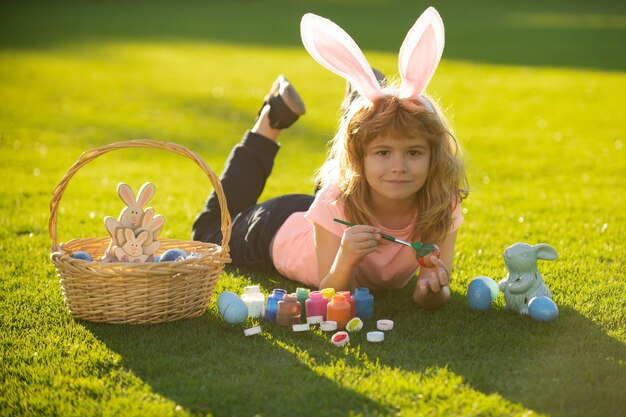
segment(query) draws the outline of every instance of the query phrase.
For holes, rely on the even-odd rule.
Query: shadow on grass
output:
[[[626,36],[624,18],[626,7],[622,1],[546,1],[504,2],[482,0],[473,2],[455,1],[434,1],[415,5],[413,1],[390,2],[365,2],[326,0],[281,2],[277,1],[201,2],[138,1],[129,3],[121,1],[103,2],[37,2],[27,1],[3,2],[0,6],[0,49],[46,49],[67,45],[105,41],[132,42],[194,41],[301,48],[299,21],[304,12],[313,12],[330,18],[346,29],[363,49],[397,53],[403,38],[421,11],[431,4],[438,8],[446,24],[446,51],[443,58],[499,64],[585,68],[622,71],[626,69],[626,56],[621,52]]]
[[[349,367],[371,372],[372,363],[421,375],[434,367],[445,368],[462,378],[469,387],[485,394],[497,394],[507,400],[538,412],[556,416],[575,415],[593,416],[620,415],[626,406],[622,388],[625,383],[626,346],[608,335],[593,322],[569,308],[562,308],[557,322],[546,324],[504,311],[501,306],[484,313],[473,312],[467,307],[464,294],[455,293],[446,309],[435,312],[424,312],[416,308],[411,299],[414,281],[401,291],[376,291],[376,318],[392,318],[397,325],[382,344],[369,344],[361,334],[351,340],[350,347],[366,355],[368,362],[343,350],[333,348],[324,337],[314,333],[296,334],[276,326],[264,324],[264,337],[245,338],[241,328],[223,324],[216,311],[214,299],[208,313],[197,319],[159,325],[137,326],[85,325],[95,336],[123,357],[123,363],[154,390],[194,413],[212,413],[216,415],[285,415],[285,395],[289,404],[300,404],[306,415],[323,408],[328,414],[345,415],[352,411],[368,414],[392,414],[398,411],[342,386],[336,363],[343,360]],[[234,275],[219,282],[216,294],[225,289],[237,291],[251,282],[261,285],[266,293],[277,287],[295,291],[296,284],[279,277],[233,269]],[[367,322],[364,331],[373,329],[374,322]],[[329,372],[325,375],[318,374],[320,368]]]
[[[301,415],[310,415],[322,406],[325,411],[324,415],[348,415],[351,410],[367,414],[388,414],[392,411],[374,401],[343,387],[338,383],[314,372],[293,355],[264,337],[246,337],[239,326],[234,328],[226,324],[214,314],[207,314],[200,318],[167,324],[138,326],[124,325],[84,324],[87,328],[113,351],[122,356],[124,365],[155,391],[195,414],[220,416],[263,415],[273,416],[292,415],[296,408],[303,411]]]
[[[505,311],[501,305],[487,312],[479,313],[468,309],[465,294],[454,293],[449,305],[441,311],[429,313],[415,311],[410,298],[413,283],[403,290],[403,296],[389,292],[378,294],[379,315],[396,319],[398,325],[384,349],[377,351],[378,358],[386,365],[418,372],[432,366],[446,367],[463,378],[470,386],[486,394],[495,393],[514,403],[518,403],[533,410],[555,416],[591,416],[620,415],[626,406],[622,388],[626,383],[626,346],[608,335],[594,322],[568,307],[561,308],[557,321],[550,323],[536,322],[528,317]],[[397,350],[404,350],[409,354],[397,355]]]
[[[123,358],[123,364],[156,392],[195,414],[222,416],[253,415],[293,415],[295,403],[303,415],[317,414],[323,408],[323,415],[348,415],[352,410],[367,415],[391,414],[393,410],[342,386],[338,382],[317,374],[292,353],[279,346],[283,341],[307,351],[310,347],[319,352],[328,348],[327,342],[310,333],[299,341],[291,339],[291,331],[273,325],[263,324],[265,336],[247,337],[243,334],[243,326],[231,326],[223,322],[216,310],[215,296],[207,313],[199,318],[155,325],[112,325],[83,322],[84,326],[98,339]],[[278,285],[291,291],[296,287],[281,278],[250,272],[249,277],[262,285],[265,291]],[[216,290],[217,296],[224,288],[222,279]]]

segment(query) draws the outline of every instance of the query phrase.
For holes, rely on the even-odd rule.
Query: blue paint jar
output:
[[[368,320],[374,318],[374,299],[373,295],[369,293],[369,288],[360,287],[355,289],[355,293],[351,296],[356,302],[356,316],[364,320]]]
[[[278,309],[278,302],[283,299],[286,293],[286,290],[280,289],[274,289],[272,293],[267,298],[265,313],[265,320],[266,320],[272,323],[276,323],[276,317]]]

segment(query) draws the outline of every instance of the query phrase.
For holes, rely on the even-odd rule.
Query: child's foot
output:
[[[271,87],[270,92],[266,95],[263,105],[259,111],[260,116],[265,107],[269,105],[269,123],[272,129],[283,129],[291,126],[299,117],[305,113],[305,106],[301,98],[294,88],[290,83],[283,75],[279,75]]]

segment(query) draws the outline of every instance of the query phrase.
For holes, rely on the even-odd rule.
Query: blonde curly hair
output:
[[[328,158],[318,171],[316,182],[321,186],[332,184],[338,185],[341,193],[340,199],[343,203],[349,221],[358,224],[373,224],[377,223],[370,209],[370,194],[364,171],[364,160],[368,146],[376,139],[383,136],[388,137],[407,138],[418,137],[426,139],[431,153],[429,170],[425,185],[415,194],[415,203],[418,211],[418,215],[412,237],[427,242],[442,243],[452,226],[451,214],[454,208],[453,204],[459,204],[468,194],[468,182],[464,167],[461,147],[439,108],[426,98],[400,98],[394,95],[386,95],[375,103],[370,103],[358,98],[354,100],[341,119],[337,133],[332,140]]]

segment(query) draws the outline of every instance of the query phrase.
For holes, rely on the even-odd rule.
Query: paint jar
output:
[[[329,300],[324,297],[321,291],[311,291],[309,297],[305,302],[306,308],[306,318],[310,317],[319,316],[323,317],[323,320],[326,320],[327,305]]]
[[[293,294],[284,295],[283,299],[278,302],[278,306],[276,318],[276,324],[283,326],[291,326],[300,322],[301,312],[301,304],[297,301],[297,296],[295,293]]]
[[[257,285],[252,286],[246,286],[241,297],[248,309],[248,318],[259,318],[263,316],[265,308],[265,298],[264,294],[260,291],[260,287]]]
[[[321,292],[325,298],[331,301],[333,297],[335,294],[335,289],[333,288],[325,288],[321,290]]]
[[[305,317],[306,315],[306,300],[309,298],[310,290],[306,288],[300,288],[300,287],[296,289],[297,299],[299,303],[300,303],[302,308],[301,311],[301,316]]]
[[[368,320],[374,318],[374,299],[373,295],[369,293],[369,288],[359,287],[361,288],[356,288],[355,293],[353,297],[356,303],[356,316],[364,320]]]
[[[336,293],[339,295],[343,295],[346,300],[350,303],[351,307],[351,315],[350,319],[356,317],[356,302],[352,297],[350,293],[350,291],[340,291]]]
[[[265,311],[265,319],[272,323],[276,323],[276,318],[278,307],[278,302],[283,299],[287,291],[283,289],[274,289],[272,293],[268,296]]]
[[[332,321],[337,321],[337,329],[345,329],[346,325],[350,319],[350,311],[351,309],[350,304],[343,295],[334,295],[332,301],[328,302],[327,309],[327,320]]]

